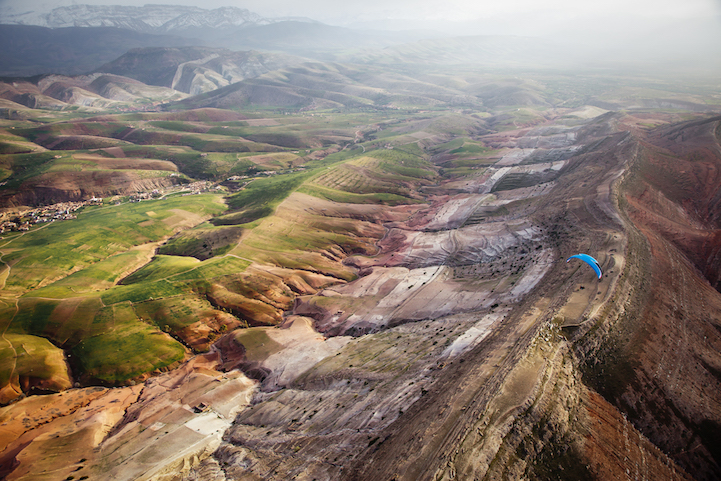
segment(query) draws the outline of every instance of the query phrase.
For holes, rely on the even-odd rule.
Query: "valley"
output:
[[[369,52],[354,63],[309,60],[286,54],[175,46],[132,50],[94,73],[5,79],[0,86],[0,220],[27,228],[3,232],[0,242],[0,474],[6,479],[300,480],[603,479],[719,479],[721,296],[719,292],[721,100],[713,80],[697,79],[694,84],[619,75],[611,80],[590,70],[569,74],[541,70],[503,71],[428,63],[428,54],[449,44],[439,41]],[[46,209],[73,204],[73,219],[39,222]],[[587,264],[565,260],[581,251],[596,257],[604,274],[599,279]],[[480,40],[465,39],[457,52]]]

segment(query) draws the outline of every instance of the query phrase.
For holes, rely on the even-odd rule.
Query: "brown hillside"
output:
[[[718,291],[721,241],[718,220],[721,215],[719,204],[721,157],[718,142],[714,134],[720,119],[714,118],[658,130],[649,135],[639,163],[625,183],[625,209],[630,219],[646,240],[637,244],[646,276],[637,279],[641,308],[637,315],[628,316],[620,331],[606,341],[606,368],[597,373],[601,392],[629,415],[629,419],[654,443],[698,479],[717,479],[721,470],[721,403],[718,396],[721,385],[721,296]]]
[[[171,186],[178,182],[178,177],[160,176],[149,178],[140,176],[137,172],[126,170],[115,170],[113,171],[94,171],[78,172],[68,171],[43,174],[28,181],[15,191],[6,191],[0,198],[2,205],[10,207],[40,205],[68,201],[82,201],[94,196],[105,197],[112,195],[127,195],[133,193],[150,191],[154,189]]]

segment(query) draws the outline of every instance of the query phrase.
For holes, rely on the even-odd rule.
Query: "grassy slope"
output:
[[[10,269],[2,296],[9,300],[18,295],[17,309],[8,309],[0,314],[0,320],[9,333],[19,336],[28,335],[44,337],[76,355],[77,361],[88,376],[110,382],[121,381],[177,362],[185,356],[185,348],[152,324],[141,323],[131,303],[184,292],[168,283],[148,283],[137,286],[113,286],[127,267],[144,263],[149,253],[135,246],[159,241],[187,223],[197,223],[204,217],[221,212],[225,207],[217,195],[197,196],[92,209],[81,214],[77,220],[55,223],[14,238],[2,245],[3,260]],[[8,345],[0,357],[7,357]]]

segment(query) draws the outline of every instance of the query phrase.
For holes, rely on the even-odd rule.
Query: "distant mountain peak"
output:
[[[221,7],[213,10],[204,10],[196,12],[190,12],[179,16],[167,22],[162,26],[163,30],[168,31],[191,27],[222,28],[254,25],[266,25],[274,22],[246,9],[234,7]]]

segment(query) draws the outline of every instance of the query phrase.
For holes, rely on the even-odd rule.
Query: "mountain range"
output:
[[[113,5],[73,5],[55,8],[48,13],[35,12],[11,13],[0,14],[0,22],[4,24],[34,25],[52,28],[83,27],[115,27],[147,33],[166,33],[192,27],[211,28],[220,28],[265,25],[285,19],[267,19],[246,9],[231,7],[225,7],[209,10],[191,6],[165,5],[146,5],[141,7]]]
[[[338,60],[348,52],[356,54],[429,38],[438,37],[439,33],[418,31],[407,32],[359,30],[327,25],[305,18],[294,17],[266,18],[246,9],[226,7],[209,10],[196,7],[166,5],[124,6],[73,5],[56,8],[48,12],[0,12],[0,44],[4,47],[0,52],[0,76],[23,77],[49,73],[65,75],[88,74],[101,66],[117,59],[129,50],[144,47],[177,47],[186,46],[222,48],[236,50],[260,50],[286,53],[323,60]]]

